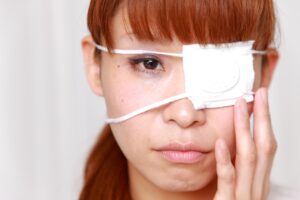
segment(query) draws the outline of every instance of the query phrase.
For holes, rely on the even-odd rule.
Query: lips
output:
[[[190,164],[199,162],[205,158],[209,151],[205,151],[201,150],[201,148],[197,146],[192,143],[188,143],[184,144],[175,142],[177,143],[171,143],[165,146],[161,147],[155,150],[162,156],[162,157],[168,161],[173,163],[177,163]]]

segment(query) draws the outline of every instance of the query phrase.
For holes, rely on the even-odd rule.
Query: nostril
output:
[[[170,122],[173,122],[180,126],[180,127],[185,128],[189,128],[193,127],[202,126],[206,121],[205,113],[202,111],[198,111],[194,110],[192,113],[184,112],[179,113],[179,111],[174,117],[169,119]]]
[[[191,127],[194,127],[203,126],[201,125],[205,124],[206,120],[204,120],[200,122],[198,121],[194,121],[191,125]]]
[[[193,126],[200,126],[204,124],[206,120],[206,115],[204,111],[205,110],[195,110],[190,100],[186,99],[185,99],[180,100],[169,104],[164,108],[163,113],[163,117],[165,122],[167,123],[171,122],[173,123],[174,122],[179,126],[183,128],[187,128]]]

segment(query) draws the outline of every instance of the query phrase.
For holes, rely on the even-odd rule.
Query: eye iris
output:
[[[156,69],[158,64],[158,61],[151,59],[146,60],[144,61],[144,65],[146,69]]]

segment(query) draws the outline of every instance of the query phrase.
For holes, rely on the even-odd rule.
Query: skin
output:
[[[235,106],[213,109],[195,110],[188,99],[183,99],[139,115],[124,122],[111,125],[114,136],[128,162],[131,195],[134,200],[163,199],[186,200],[203,199],[228,200],[237,199],[241,200],[266,199],[269,188],[269,180],[273,159],[277,148],[277,144],[272,129],[268,105],[267,88],[269,87],[278,58],[278,53],[270,48],[267,65],[262,67],[260,58],[255,59],[255,82],[253,88],[256,93],[254,103],[247,104],[243,99],[239,99]],[[87,36],[82,41],[85,66],[88,81],[91,88],[96,95],[103,96],[106,102],[108,116],[115,117],[129,113],[137,108],[145,106],[148,102],[155,102],[159,96],[165,98],[184,91],[183,81],[182,64],[180,60],[169,64],[173,66],[154,76],[148,73],[134,71],[129,67],[125,67],[124,59],[120,56],[106,53],[101,54],[101,60],[94,57],[95,48],[91,36]],[[180,52],[183,44],[175,38],[170,42],[162,41],[158,43],[136,40],[132,34],[128,34],[128,27],[122,19],[122,14],[120,10],[112,21],[113,27],[112,32],[116,48],[123,49],[145,49],[166,52]],[[192,142],[208,153],[201,162],[193,164],[176,164],[168,162],[155,150],[161,147],[175,141],[182,143]],[[254,117],[254,128],[253,139],[251,136],[249,118],[253,111]],[[156,97],[152,92],[155,88]]]

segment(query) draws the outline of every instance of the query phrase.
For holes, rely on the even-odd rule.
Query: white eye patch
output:
[[[183,45],[182,50],[182,54],[141,50],[126,50],[116,49],[112,50],[112,53],[119,54],[153,54],[182,57],[183,61],[185,92],[152,104],[139,109],[126,115],[115,118],[110,118],[106,119],[106,123],[120,123],[146,111],[159,107],[184,98],[188,98],[192,103],[195,109],[214,108],[229,106],[234,105],[236,101],[239,97],[244,97],[247,102],[253,101],[253,94],[252,90],[254,79],[253,54],[266,54],[266,51],[259,51],[251,50],[255,41],[248,41],[244,42],[240,42],[217,45],[210,44],[205,46],[197,44]],[[95,45],[97,49],[108,52],[107,48],[99,45]]]
[[[253,100],[252,90],[254,79],[254,74],[252,49],[253,41],[246,42],[242,42],[227,44],[223,44],[218,46],[212,45],[203,46],[197,45],[183,45],[183,64],[185,80],[185,91],[190,95],[189,99],[193,102],[195,109],[224,107],[225,106],[234,105],[237,98],[243,96],[249,102]]]

